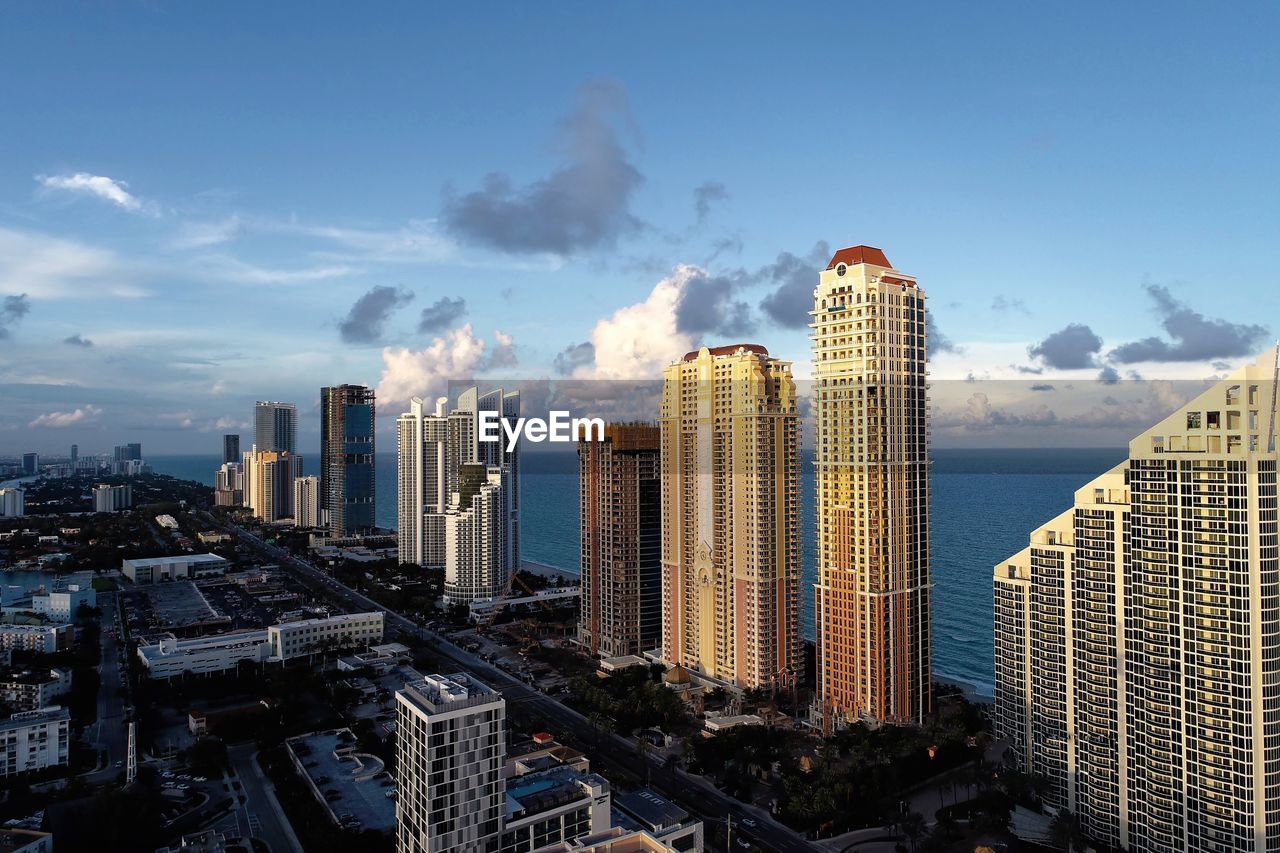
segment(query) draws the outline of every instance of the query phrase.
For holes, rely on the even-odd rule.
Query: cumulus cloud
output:
[[[940,330],[934,318],[934,313],[926,311],[926,337],[929,354],[934,354],[946,352],[955,353],[963,353],[963,348]]]
[[[689,281],[706,274],[698,267],[680,265],[668,276],[657,283],[645,301],[620,308],[611,315],[598,321],[590,334],[595,356],[595,366],[592,375],[598,378],[622,379],[651,378],[659,374],[663,366],[695,347],[699,339],[697,334],[679,328],[677,321],[678,307]]]
[[[1157,314],[1169,340],[1153,336],[1118,346],[1109,353],[1109,358],[1117,363],[1206,361],[1247,356],[1259,349],[1268,333],[1267,327],[1256,324],[1233,323],[1224,320],[1207,318],[1173,297],[1167,287],[1150,283],[1144,288],[1152,300]]]
[[[44,189],[91,196],[108,201],[130,212],[140,212],[148,207],[144,202],[129,192],[125,182],[107,177],[81,172],[67,175],[38,175],[34,178]]]
[[[982,392],[975,392],[968,399],[963,409],[957,412],[935,414],[934,421],[939,428],[958,428],[968,431],[987,432],[1000,427],[1027,426],[1041,427],[1054,425],[1058,419],[1053,410],[1042,404],[1038,404],[1026,413],[1014,413],[993,404],[987,394]]]
[[[1051,392],[1055,390],[1055,385],[1044,383],[1036,383],[1029,386],[1029,390],[1036,392]]]
[[[6,296],[0,306],[0,340],[7,338],[11,335],[13,329],[30,310],[30,304],[26,293]]]
[[[562,255],[614,245],[618,237],[641,226],[630,209],[633,194],[643,182],[643,175],[630,163],[613,124],[631,119],[625,91],[616,82],[598,81],[582,87],[576,109],[561,122],[560,145],[565,161],[557,171],[524,187],[515,187],[507,174],[497,171],[487,176],[481,189],[444,200],[443,223],[452,234],[466,241],[511,253],[545,252]]]
[[[513,337],[499,330],[494,330],[495,346],[489,353],[483,367],[489,370],[517,365],[517,359]]]
[[[511,337],[500,332],[495,333],[496,344],[493,355],[486,353],[486,343],[475,335],[470,323],[433,339],[432,344],[421,350],[386,347],[382,350],[383,370],[376,392],[380,409],[395,410],[404,406],[414,396],[430,399],[447,391],[449,381],[472,378],[478,371],[514,363],[514,344]],[[510,358],[504,364],[496,364]]]
[[[375,286],[362,296],[353,304],[346,317],[338,323],[341,338],[348,343],[368,343],[375,342],[381,337],[385,323],[392,313],[412,301],[413,293],[388,286]]]
[[[467,312],[467,307],[465,299],[461,298],[442,297],[431,305],[423,308],[418,325],[418,332],[423,333],[439,333],[453,327]]]
[[[681,291],[676,310],[677,330],[698,336],[713,332],[724,335],[741,335],[754,331],[755,325],[749,304],[735,297],[741,282],[727,276],[712,276],[700,268],[691,266]]]
[[[716,181],[707,181],[697,187],[693,191],[695,212],[697,221],[700,225],[705,223],[714,204],[727,198],[727,191],[724,184]]]
[[[95,405],[86,405],[69,412],[57,411],[41,414],[27,424],[29,428],[65,428],[92,421],[102,414],[103,410]]]
[[[82,348],[90,348],[94,346],[93,341],[82,336],[81,334],[77,333],[63,339],[64,344]]]
[[[1033,358],[1038,359],[1050,368],[1064,370],[1091,368],[1097,366],[1097,355],[1102,347],[1102,339],[1087,325],[1073,323],[1051,334],[1039,343],[1029,347],[1028,354]]]
[[[556,355],[553,364],[556,373],[562,376],[573,376],[583,369],[589,369],[595,359],[595,348],[591,342],[584,342],[571,345]]]
[[[811,320],[809,313],[813,307],[813,291],[817,284],[819,271],[830,261],[831,252],[826,241],[819,241],[808,254],[802,257],[788,252],[780,253],[773,264],[767,265],[759,271],[758,276],[776,285],[774,291],[764,298],[760,307],[777,325],[787,328],[805,328]]]

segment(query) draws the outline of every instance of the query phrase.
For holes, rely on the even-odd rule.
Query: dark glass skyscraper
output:
[[[368,531],[374,527],[375,483],[374,461],[375,401],[373,389],[357,384],[321,388],[321,510],[331,531],[336,535]]]
[[[238,434],[227,434],[223,436],[223,464],[241,462],[240,437]]]

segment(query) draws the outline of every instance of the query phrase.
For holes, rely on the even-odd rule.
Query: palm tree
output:
[[[912,811],[901,816],[898,821],[898,832],[908,840],[912,853],[916,852],[918,842],[924,835],[926,828],[925,817],[917,812]]]
[[[1080,824],[1078,816],[1064,808],[1051,821],[1049,827],[1050,840],[1053,845],[1069,853],[1077,849],[1083,849],[1086,843]]]

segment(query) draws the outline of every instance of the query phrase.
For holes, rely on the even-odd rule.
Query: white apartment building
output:
[[[321,484],[320,477],[315,475],[296,477],[293,484],[294,522],[296,527],[311,528],[320,527],[323,523],[321,516]]]
[[[187,674],[204,675],[234,670],[241,662],[264,663],[271,657],[271,646],[268,640],[268,629],[252,629],[205,637],[178,639],[172,636],[163,637],[156,643],[138,645],[137,656],[152,679],[169,679]]]
[[[21,487],[0,488],[0,517],[23,517],[25,513],[25,490]]]
[[[445,568],[443,601],[447,604],[463,604],[494,599],[502,593],[514,568],[505,562],[506,551],[501,547],[504,525],[503,502],[503,478],[499,470],[478,464],[463,464],[460,469],[459,486],[453,504],[444,516],[445,538]]]
[[[384,613],[375,611],[355,614],[343,614],[280,624],[269,627],[267,633],[270,655],[274,659],[286,660],[297,657],[339,648],[376,645],[382,643],[384,634]]]
[[[73,619],[80,606],[96,607],[96,591],[90,586],[81,586],[77,584],[70,584],[66,590],[46,593],[37,593],[32,595],[32,610],[53,620],[68,621]]]
[[[75,632],[71,624],[53,625],[0,624],[0,650],[8,651],[17,650],[29,651],[48,654],[70,647]]]
[[[11,666],[0,670],[0,699],[16,711],[34,710],[54,705],[56,699],[70,692],[72,681],[71,670],[55,668],[24,668]]]
[[[1009,741],[1022,768],[1049,777],[1048,807],[1072,809],[1090,839],[1137,853],[1277,850],[1280,833],[1280,547],[1277,541],[1276,351],[1218,383],[1130,442],[1128,460],[1076,491],[1074,507],[1032,533],[1029,547],[995,567],[996,735]]]
[[[70,728],[70,711],[64,707],[52,706],[41,709],[16,713],[6,720],[0,720],[0,777],[8,777],[21,773],[69,764]]]
[[[122,573],[132,582],[139,585],[220,575],[227,573],[231,564],[224,558],[215,554],[187,554],[163,557],[126,559],[122,561]]]
[[[99,513],[117,512],[132,506],[132,490],[130,484],[120,485],[98,484],[92,489],[94,512]]]
[[[505,753],[505,700],[497,692],[466,674],[428,676],[397,691],[397,850],[401,853],[498,853],[506,810],[505,785],[502,776]]]
[[[397,419],[398,451],[398,527],[400,562],[442,568],[446,561],[446,535],[444,515],[456,504],[461,464],[478,463],[501,473],[501,504],[504,521],[499,542],[504,565],[519,566],[519,448],[508,452],[504,441],[480,442],[477,423],[481,412],[492,411],[511,422],[520,417],[520,393],[495,390],[481,396],[474,386],[459,395],[454,409],[448,410],[448,398],[438,398],[432,413],[421,398],[412,399],[409,410]]]
[[[506,782],[503,828],[499,850],[503,853],[531,853],[547,846],[602,832],[611,826],[611,796],[609,782],[597,774],[581,772],[569,766],[562,765],[509,778]]]

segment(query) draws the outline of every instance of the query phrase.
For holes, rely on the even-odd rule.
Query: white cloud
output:
[[[69,412],[52,412],[41,414],[28,424],[28,428],[63,428],[93,421],[102,414],[103,410],[93,405],[86,405]]]
[[[414,395],[429,400],[446,392],[448,380],[470,378],[485,365],[485,342],[474,335],[471,323],[436,338],[426,349],[418,351],[402,348],[385,347],[382,351],[384,367],[376,392],[380,408],[393,410],[398,406],[404,406]]]
[[[127,279],[135,277],[140,271],[129,269],[114,253],[77,242],[34,232],[17,231],[0,227],[0,293],[28,293],[33,299],[70,298],[79,299],[109,297],[134,298],[146,295],[145,291]]]
[[[102,176],[81,172],[68,175],[56,175],[52,176],[36,175],[35,179],[44,189],[91,195],[110,202],[126,210],[133,212],[149,212],[154,208],[129,192],[125,182]]]
[[[645,301],[619,309],[612,315],[597,322],[591,334],[595,357],[595,366],[578,368],[574,375],[613,379],[655,378],[664,366],[696,347],[698,339],[690,333],[678,331],[677,310],[683,291],[691,280],[705,276],[705,272],[696,266],[680,265],[667,277],[658,282]]]

